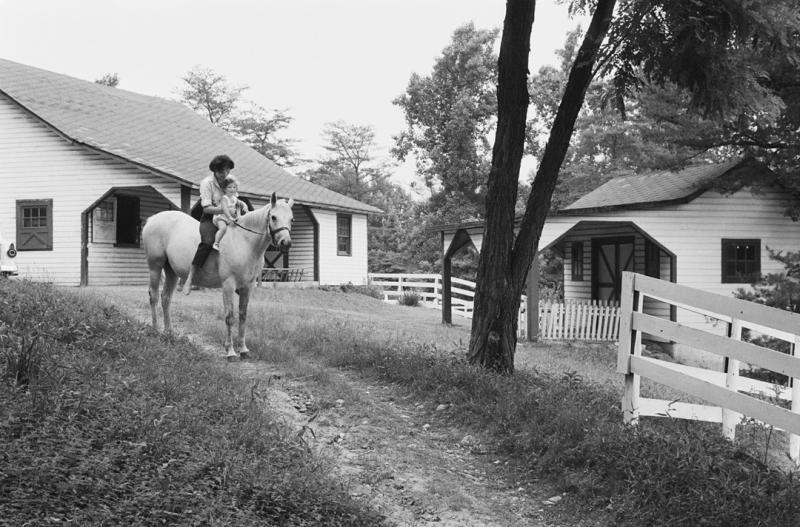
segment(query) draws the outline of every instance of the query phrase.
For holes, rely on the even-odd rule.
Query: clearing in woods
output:
[[[353,371],[321,367],[302,355],[292,354],[290,359],[271,362],[254,359],[228,364],[268,407],[279,412],[286,424],[329,464],[331,472],[345,484],[350,494],[385,515],[390,525],[407,526],[433,525],[450,527],[555,526],[607,525],[602,516],[587,515],[585,509],[568,495],[562,495],[546,482],[515,477],[525,469],[502,457],[478,433],[447,418],[448,401],[422,402],[407,395],[401,387],[363,378]],[[248,344],[253,348],[258,339],[283,340],[287,348],[291,347],[291,329],[298,320],[311,319],[327,324],[356,321],[403,339],[409,335],[453,348],[468,339],[468,322],[455,316],[457,327],[441,326],[439,311],[390,305],[360,294],[313,290],[256,289],[250,303]],[[173,298],[173,324],[177,332],[190,338],[203,352],[218,356],[223,361],[222,341],[223,327],[220,290],[207,290]],[[140,321],[150,323],[146,287],[91,288],[82,289],[82,294],[108,299]],[[558,351],[543,362],[542,346],[521,345],[518,351],[518,367],[532,362],[556,372],[572,371],[574,364],[558,357]],[[587,366],[596,374],[618,383],[613,367],[613,351],[600,350],[599,354],[610,358]],[[279,320],[279,330],[269,328]]]

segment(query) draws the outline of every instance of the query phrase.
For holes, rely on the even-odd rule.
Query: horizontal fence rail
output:
[[[573,340],[616,341],[619,333],[619,305],[595,301],[559,303],[546,301],[541,301],[538,306],[539,338],[547,340]],[[370,273],[370,284],[382,288],[384,301],[398,301],[406,294],[416,294],[424,306],[441,309],[442,301],[442,279],[440,274],[414,274]],[[468,319],[472,318],[476,283],[458,278],[451,278],[451,309],[453,313]],[[518,338],[527,338],[527,297],[522,295],[518,323]]]
[[[618,371],[625,375],[622,409],[625,422],[635,424],[641,416],[670,417],[721,423],[723,435],[734,440],[736,426],[743,422],[754,422],[787,432],[789,436],[789,455],[796,463],[800,462],[800,357],[796,356],[800,338],[800,315],[750,302],[690,288],[625,271],[623,281],[618,357]],[[642,356],[642,335],[648,335],[677,344],[712,353],[724,358],[724,372],[682,365]],[[688,311],[711,316],[728,324],[727,336],[723,336],[645,314],[643,308],[644,298],[652,298]],[[640,398],[640,377],[645,377],[706,401],[709,405]],[[785,386],[740,376],[742,364],[758,367],[787,376],[790,382]],[[789,343],[791,353],[782,353],[741,339],[745,329]]]

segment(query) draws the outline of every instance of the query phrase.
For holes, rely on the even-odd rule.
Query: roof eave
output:
[[[302,199],[294,198],[295,203],[306,206],[328,210],[362,214],[384,214],[383,210],[373,207],[367,205],[363,208],[342,206]],[[262,194],[250,192],[240,192],[241,195],[248,198],[269,201],[272,194]],[[280,199],[289,199],[289,196],[282,196],[276,192],[276,196]]]
[[[554,215],[561,216],[571,216],[612,212],[626,210],[651,210],[673,205],[680,205],[688,203],[707,190],[703,189],[684,197],[670,200],[643,202],[615,205],[558,210]]]

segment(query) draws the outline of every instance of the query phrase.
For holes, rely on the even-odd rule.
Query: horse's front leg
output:
[[[247,312],[251,288],[249,285],[241,288],[237,291],[239,294],[239,318],[238,335],[240,344],[239,353],[242,358],[247,358],[249,351],[246,345],[245,338]]]
[[[227,284],[223,284],[223,300],[225,316],[226,330],[227,334],[224,345],[226,353],[226,358],[231,359],[238,357],[238,356],[234,349],[232,335],[232,327],[234,323],[234,312],[233,303],[234,287]]]

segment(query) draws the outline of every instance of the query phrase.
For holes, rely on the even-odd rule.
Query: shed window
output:
[[[756,239],[722,239],[722,283],[749,283],[757,280],[760,276],[760,265],[761,261],[760,240]]]
[[[19,251],[53,250],[53,229],[52,225],[53,199],[44,200],[17,200],[16,204],[17,210],[17,221],[16,244]]]
[[[657,245],[649,240],[645,240],[645,275],[656,278],[660,278],[660,250]]]
[[[352,228],[352,216],[348,214],[337,214],[337,254],[341,256],[352,256],[352,238],[351,234]]]
[[[584,246],[583,242],[572,242],[571,247],[571,277],[573,281],[583,281],[584,271],[583,265],[584,261]]]
[[[94,218],[98,221],[111,222],[115,221],[114,208],[115,203],[109,199],[98,204],[95,210]]]

